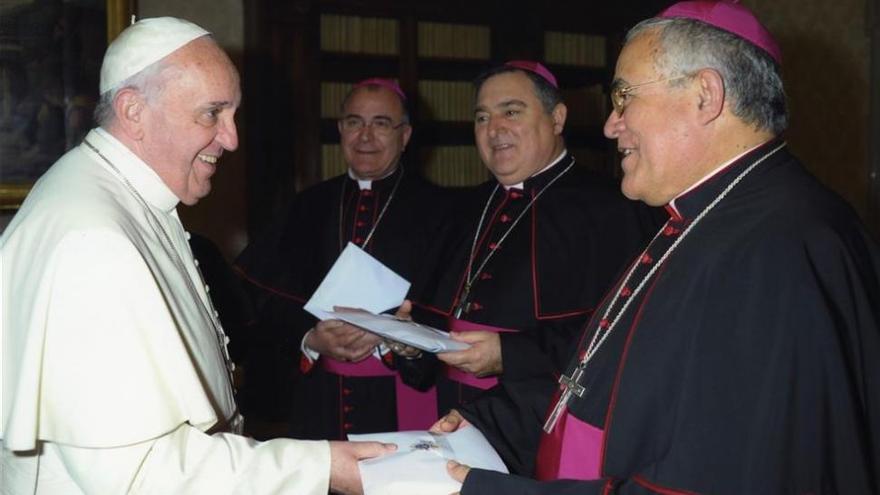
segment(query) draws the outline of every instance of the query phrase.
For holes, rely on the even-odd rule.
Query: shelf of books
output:
[[[473,146],[473,78],[490,65],[492,58],[492,29],[488,24],[441,22],[429,19],[415,19],[398,13],[381,16],[364,16],[321,13],[320,18],[320,94],[321,178],[328,178],[344,170],[335,123],[344,96],[356,80],[376,75],[398,79],[406,66],[409,78],[400,81],[407,89],[411,100],[409,105],[415,131],[410,146],[410,156],[417,158],[426,177],[443,186],[465,186],[485,181],[487,174]],[[607,85],[611,74],[608,64],[608,41],[606,35],[549,30],[543,33],[543,60],[557,76],[562,87],[563,97],[569,109],[566,136],[569,147],[583,166],[608,171],[608,148],[600,130],[608,108]]]
[[[567,131],[566,136],[568,147],[581,166],[607,173],[611,167],[607,151],[608,145],[602,134],[602,126],[607,116],[608,106],[607,86],[611,75],[608,65],[608,43],[606,35],[557,31],[544,32],[544,56],[546,61],[557,76],[562,86],[562,94],[568,109]]]

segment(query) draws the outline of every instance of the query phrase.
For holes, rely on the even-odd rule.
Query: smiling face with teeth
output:
[[[184,204],[193,205],[210,192],[212,176],[216,170],[218,160],[225,150],[233,151],[239,146],[234,115],[240,101],[239,79],[236,69],[226,55],[210,37],[201,37],[189,43],[163,60],[168,66],[158,77],[164,78],[161,91],[151,99],[144,98],[142,107],[128,109],[136,113],[140,124],[137,128],[136,144],[133,151],[152,167],[165,183]]]
[[[662,73],[655,62],[662,48],[656,32],[648,31],[629,41],[620,54],[615,71],[615,83],[624,86],[642,85],[626,95],[622,115],[612,110],[605,124],[604,131],[606,137],[617,140],[617,147],[622,156],[621,164],[624,174],[621,186],[624,196],[655,206],[665,205],[701,177],[704,172],[702,168],[706,162],[706,127],[701,125],[699,115],[700,106],[698,84],[691,79],[680,78],[676,81],[662,81],[662,79],[677,76]]]
[[[356,117],[367,123],[380,119],[387,121],[393,127],[387,133],[378,131],[368,125],[356,130],[346,131],[341,120],[338,126],[344,159],[352,173],[361,180],[375,180],[391,174],[395,170],[413,130],[407,122],[403,104],[399,96],[385,87],[368,85],[353,90],[344,103],[342,118]]]
[[[512,185],[522,182],[546,166],[563,151],[564,145],[561,135],[565,123],[566,105],[558,104],[549,114],[544,108],[536,93],[534,83],[520,70],[494,75],[483,82],[477,95],[475,111],[475,138],[482,161],[499,182],[505,185]]]

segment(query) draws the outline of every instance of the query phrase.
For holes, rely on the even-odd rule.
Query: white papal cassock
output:
[[[327,493],[330,459],[328,443],[277,439],[263,444],[235,434],[243,423],[235,405],[227,365],[225,340],[176,211],[178,199],[151,169],[103,129],[91,130],[85,143],[63,156],[37,183],[0,240],[0,271],[2,279],[0,362],[2,368],[0,490],[3,494],[236,493]]]

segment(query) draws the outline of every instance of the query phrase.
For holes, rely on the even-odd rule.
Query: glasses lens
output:
[[[353,132],[363,128],[365,124],[364,120],[358,117],[348,117],[342,120],[342,124],[343,130],[349,132]]]
[[[615,85],[611,90],[610,97],[612,104],[613,109],[619,116],[623,114],[624,106],[624,90],[625,88],[619,85]]]
[[[391,131],[393,127],[391,121],[386,119],[380,119],[376,118],[371,122],[371,126],[375,132],[382,133],[387,133]]]

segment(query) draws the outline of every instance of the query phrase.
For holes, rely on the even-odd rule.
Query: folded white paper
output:
[[[365,495],[409,495],[413,494],[428,495],[446,495],[460,490],[461,484],[453,479],[446,470],[446,461],[451,459],[474,468],[487,469],[507,473],[507,469],[496,452],[478,429],[469,425],[457,431],[447,434],[437,434],[424,431],[411,431],[348,435],[350,441],[377,441],[397,444],[398,451],[381,457],[358,462]]]
[[[373,313],[379,313],[400,306],[403,302],[410,287],[410,283],[354,244],[349,242],[303,309],[322,320],[334,318],[329,313],[333,311],[334,306],[360,308]]]
[[[326,313],[331,318],[341,320],[392,340],[429,352],[434,353],[463,350],[469,348],[469,344],[452,340],[448,333],[429,326],[419,324],[409,320],[401,320],[392,315],[382,314],[376,315],[364,311],[340,310]]]

